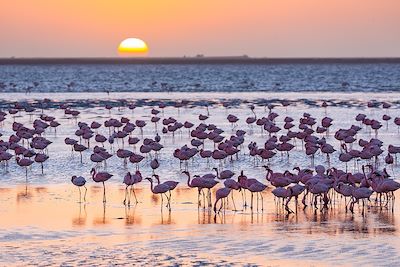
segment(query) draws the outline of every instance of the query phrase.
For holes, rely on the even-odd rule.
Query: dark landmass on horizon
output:
[[[198,56],[194,57],[139,57],[133,58],[115,57],[71,58],[19,58],[15,57],[7,58],[0,58],[0,65],[6,65],[19,64],[23,65],[50,64],[330,64],[334,63],[349,64],[355,64],[400,63],[400,57],[374,58],[290,58],[254,58],[245,56],[229,57],[217,57]]]

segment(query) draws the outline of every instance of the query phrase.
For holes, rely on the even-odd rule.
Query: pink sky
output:
[[[247,1],[231,0],[69,0],[0,0],[0,57],[108,57],[117,56],[117,46],[124,38],[137,37],[147,42],[150,48],[149,56],[177,56],[202,54],[213,56],[247,55],[258,57],[400,57],[400,0],[251,0]]]

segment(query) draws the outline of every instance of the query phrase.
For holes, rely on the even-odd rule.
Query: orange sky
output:
[[[203,54],[213,56],[241,55],[275,57],[319,57],[400,56],[400,0],[250,0],[246,1],[234,0],[0,0],[0,57],[70,57],[117,56],[117,46],[122,39],[129,37],[137,37],[146,41],[150,48],[149,56],[177,56]]]

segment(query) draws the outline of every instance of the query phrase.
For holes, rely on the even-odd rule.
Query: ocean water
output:
[[[0,92],[25,92],[29,87],[31,92],[102,92],[106,91],[119,92],[274,92],[303,92],[307,91],[342,92],[392,92],[400,91],[400,64],[392,63],[379,63],[375,64],[181,64],[168,65],[164,64],[131,65],[121,64],[84,64],[76,65],[72,64],[60,65],[0,65]]]

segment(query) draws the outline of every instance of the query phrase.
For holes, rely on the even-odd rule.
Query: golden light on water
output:
[[[148,46],[147,45],[143,40],[136,38],[127,38],[120,43],[118,47],[118,52],[122,55],[146,55],[149,50]]]

